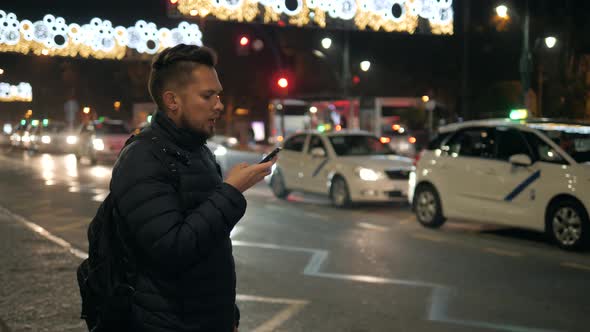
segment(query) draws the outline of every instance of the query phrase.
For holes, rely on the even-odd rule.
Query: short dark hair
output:
[[[149,80],[149,92],[153,100],[161,110],[165,111],[162,98],[163,91],[172,84],[183,86],[190,80],[193,69],[201,65],[213,67],[217,64],[217,57],[215,52],[211,48],[192,45],[180,44],[171,48],[167,48],[153,58]]]

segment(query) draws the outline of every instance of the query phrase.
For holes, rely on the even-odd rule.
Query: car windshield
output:
[[[390,149],[388,145],[381,143],[375,136],[361,135],[335,135],[335,136],[328,137],[337,155],[342,156],[374,155],[389,154],[395,153]]]
[[[99,123],[95,125],[95,129],[97,134],[129,134],[130,132],[126,126],[124,124],[120,123]]]
[[[532,127],[540,130],[564,150],[578,163],[586,163],[590,162],[590,126],[578,125],[542,124],[544,125],[529,125]]]

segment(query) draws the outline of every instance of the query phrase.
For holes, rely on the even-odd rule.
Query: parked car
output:
[[[420,155],[416,170],[411,176],[409,198],[413,205],[418,221],[424,226],[434,228],[442,226],[447,218],[477,221],[517,227],[546,232],[561,248],[576,249],[588,245],[590,240],[590,225],[588,214],[590,203],[590,124],[538,121],[486,120],[460,123],[442,127],[439,134]]]
[[[334,206],[339,207],[345,207],[354,202],[373,201],[391,201],[399,198],[403,198],[407,195],[409,174],[413,166],[411,159],[394,154],[388,145],[381,142],[378,137],[363,131],[340,131],[331,133],[305,132],[295,134],[285,140],[278,161],[273,167],[272,174],[266,178],[276,197],[284,198],[292,191],[299,191],[328,194]]]
[[[93,121],[81,127],[78,136],[78,140],[76,150],[76,156],[78,160],[85,158],[89,159],[92,165],[96,164],[100,160],[107,160],[111,161],[115,160],[126,141],[131,136],[130,131],[123,121],[119,120],[105,120],[103,121]]]

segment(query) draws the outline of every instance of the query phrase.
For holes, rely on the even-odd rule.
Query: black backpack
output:
[[[89,251],[89,257],[80,264],[77,271],[77,276],[82,302],[81,318],[86,320],[89,331],[119,331],[129,330],[128,321],[131,308],[131,300],[135,291],[133,287],[135,283],[135,263],[129,250],[124,244],[119,225],[115,205],[110,193],[100,206],[88,229]]]
[[[131,331],[130,322],[131,308],[137,269],[132,250],[125,244],[130,243],[126,236],[130,233],[122,221],[111,193],[109,194],[98,209],[88,228],[89,257],[80,264],[77,270],[77,277],[82,303],[81,318],[85,320],[89,331],[95,332],[108,331]],[[172,174],[177,186],[179,179],[177,173],[176,162],[180,161],[185,164],[190,164],[189,159],[181,153],[164,145],[157,136],[149,136],[140,134],[127,140],[125,146],[138,139],[150,139],[155,147],[154,151],[156,156]]]

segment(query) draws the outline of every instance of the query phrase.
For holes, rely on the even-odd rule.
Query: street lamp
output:
[[[500,5],[495,8],[497,16],[503,19],[507,19],[508,17],[508,10],[507,6],[503,5]]]
[[[0,74],[1,76],[4,72],[4,71],[1,67],[0,69]]]
[[[362,71],[366,72],[370,69],[371,63],[370,61],[365,61],[367,60],[360,62],[360,67]]]
[[[544,39],[546,47],[550,49],[554,47],[555,47],[556,43],[557,43],[557,39],[556,38],[552,36],[549,36]]]
[[[332,40],[331,39],[326,37],[322,39],[321,44],[324,49],[328,49],[330,48],[332,44]]]

